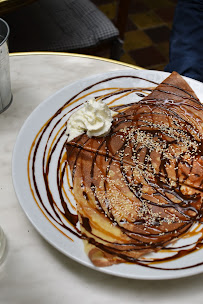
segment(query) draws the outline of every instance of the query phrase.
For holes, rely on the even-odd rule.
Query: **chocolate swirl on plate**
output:
[[[151,264],[160,261],[168,261],[182,256],[201,248],[203,236],[201,223],[202,217],[203,165],[202,152],[202,121],[203,107],[192,90],[180,76],[175,73],[155,89],[147,88],[99,88],[101,84],[121,77],[140,78],[135,76],[119,76],[106,79],[87,88],[80,92],[59,109],[40,130],[35,139],[31,148],[28,161],[28,176],[31,189],[34,199],[45,215],[57,229],[69,237],[73,234],[83,239],[91,261],[98,266],[106,266],[122,262],[129,262],[158,269],[167,269]],[[84,134],[67,143],[65,133],[65,123],[72,110],[80,104],[80,100],[93,96],[102,99],[114,109],[119,112],[114,118],[112,127],[109,135],[102,138],[90,138]],[[40,157],[42,161],[43,184],[46,190],[46,197],[42,198],[36,171]],[[156,254],[152,257],[145,255],[156,251],[163,252],[163,258],[157,258]],[[182,237],[187,241],[180,246],[174,242]],[[132,103],[125,104],[125,97],[130,95]],[[56,180],[52,181],[52,173],[56,171]],[[77,209],[73,203],[72,195],[76,201]],[[138,97],[143,99],[138,102]],[[191,239],[195,236],[196,240]]]

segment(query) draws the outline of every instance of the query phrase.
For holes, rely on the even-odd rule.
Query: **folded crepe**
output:
[[[203,194],[203,159],[202,155],[203,113],[203,107],[194,92],[183,78],[178,73],[174,72],[154,89],[148,96],[124,110],[113,118],[112,128],[107,136],[90,138],[85,134],[77,137],[66,144],[67,158],[72,175],[73,187],[81,229],[81,233],[85,243],[85,249],[90,259],[94,265],[101,267],[123,262],[136,262],[138,258],[148,253],[157,251],[181,237],[196,221],[201,221]]]

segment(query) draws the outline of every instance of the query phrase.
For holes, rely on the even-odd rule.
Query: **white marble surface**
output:
[[[3,228],[7,237],[8,247],[6,258],[0,268],[0,304],[40,304],[71,303],[98,304],[103,303],[107,304],[114,303],[146,303],[155,304],[160,303],[164,304],[169,303],[202,303],[203,293],[202,284],[203,274],[187,278],[165,281],[145,281],[133,280],[115,277],[89,269],[73,261],[59,252],[45,241],[32,226],[23,212],[16,198],[12,183],[11,170],[12,153],[17,135],[26,118],[34,110],[36,106],[59,89],[76,80],[93,74],[113,70],[130,68],[118,64],[92,59],[73,56],[51,55],[22,55],[20,56],[12,56],[10,60],[11,78],[13,97],[13,102],[8,110],[0,115],[0,224]]]

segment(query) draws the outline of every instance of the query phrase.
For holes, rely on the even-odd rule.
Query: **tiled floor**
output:
[[[173,19],[174,12],[177,0],[131,0],[128,18],[128,22],[125,35],[124,44],[124,53],[121,58],[121,61],[141,66],[148,69],[152,69],[163,70],[164,66],[168,63],[169,53],[169,40]],[[113,21],[116,15],[117,0],[91,0]]]

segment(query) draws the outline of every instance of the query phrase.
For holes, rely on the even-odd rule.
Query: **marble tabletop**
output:
[[[86,304],[139,303],[180,303],[202,303],[203,293],[202,285],[203,273],[192,277],[162,281],[135,280],[116,277],[95,271],[77,263],[59,252],[41,237],[29,221],[20,206],[16,197],[12,182],[12,172],[11,163],[14,144],[19,131],[25,120],[38,104],[61,88],[72,82],[96,73],[106,72],[112,70],[124,70],[134,68],[111,61],[100,60],[96,58],[76,55],[31,53],[27,54],[15,54],[10,57],[10,64],[13,101],[10,107],[4,113],[0,114],[0,137],[1,141],[0,150],[0,223],[7,237],[7,253],[4,261],[0,268],[0,304],[31,304],[82,303]]]

